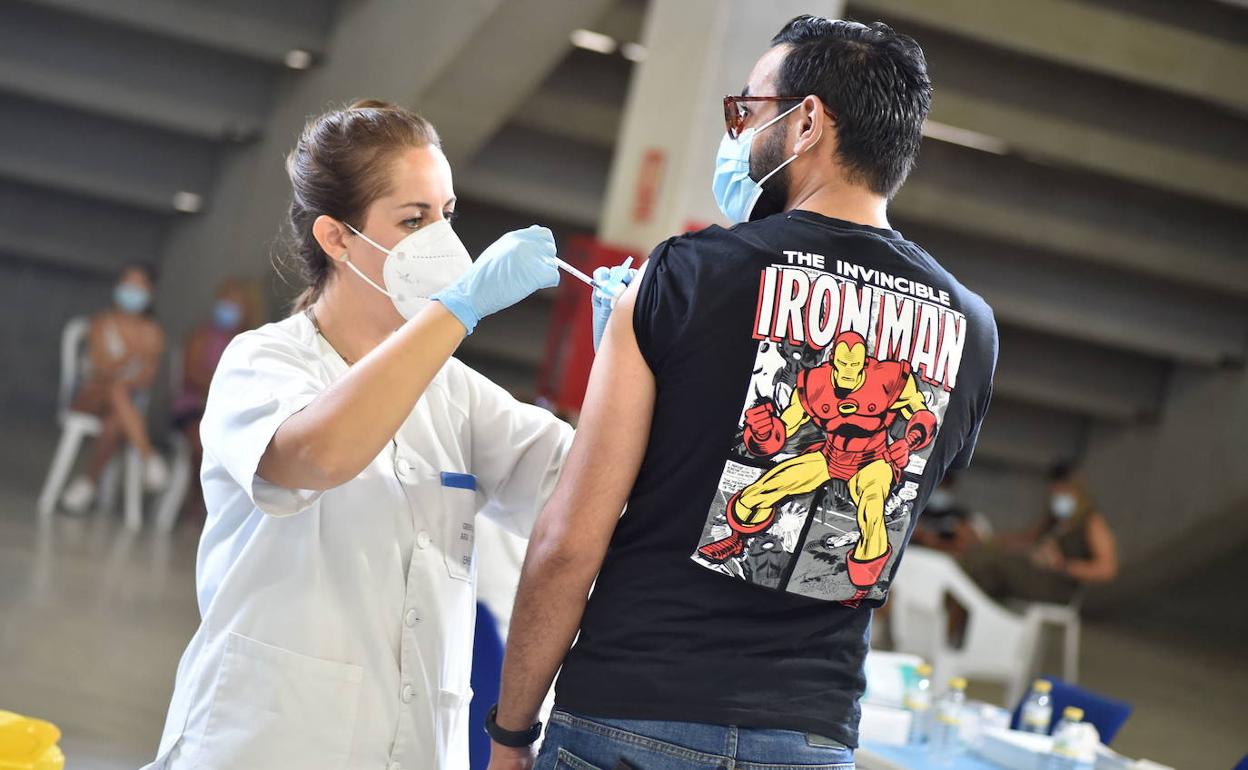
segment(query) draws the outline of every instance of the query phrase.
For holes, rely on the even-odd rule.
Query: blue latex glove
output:
[[[432,299],[442,303],[465,327],[470,335],[482,318],[519,302],[538,290],[558,285],[560,277],[554,261],[557,252],[553,235],[549,229],[534,224],[528,228],[507,233],[485,249],[467,272],[448,287],[433,295]]]
[[[593,341],[595,352],[598,349],[611,313],[618,299],[637,274],[637,270],[631,268],[633,257],[628,257],[623,264],[611,268],[599,267],[594,271],[593,278],[598,287],[593,290],[591,299],[593,310]]]

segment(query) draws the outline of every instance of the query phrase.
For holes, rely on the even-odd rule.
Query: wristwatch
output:
[[[540,721],[535,723],[527,729],[522,731],[509,731],[499,726],[496,721],[498,705],[494,704],[487,714],[485,722],[485,729],[490,738],[498,744],[511,748],[523,748],[531,745],[537,741],[541,735],[542,725]]]

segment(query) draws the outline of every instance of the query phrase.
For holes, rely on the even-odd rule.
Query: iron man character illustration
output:
[[[698,556],[716,565],[745,553],[748,538],[764,535],[775,522],[777,511],[787,498],[815,492],[835,478],[845,481],[855,508],[859,536],[846,555],[848,579],[857,591],[845,603],[859,603],[879,580],[891,554],[885,523],[885,502],[909,462],[910,454],[926,447],[933,439],[938,425],[907,363],[868,357],[866,341],[858,332],[844,331],[834,339],[829,361],[800,371],[788,406],[778,415],[773,400],[765,400],[745,412],[743,442],[748,452],[763,459],[779,454],[789,437],[810,421],[825,434],[822,441],[779,464],[731,497],[724,513],[731,531],[726,537],[699,547]],[[890,441],[890,429],[899,418],[906,421],[902,437]]]

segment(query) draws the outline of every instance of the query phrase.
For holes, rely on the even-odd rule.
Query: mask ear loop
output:
[[[393,298],[392,294],[367,276],[350,260],[349,253],[343,255],[343,262],[362,279],[371,286],[386,296]],[[349,223],[343,222],[344,225],[354,233],[379,250],[388,256],[392,254],[391,250],[386,249],[358,230]]]
[[[755,135],[756,135],[785,117],[800,107],[801,103],[799,101],[799,104],[779,114],[755,129]]]
[[[344,221],[343,224],[355,234],[380,251],[388,256],[392,254],[391,250],[381,246],[349,223]]]
[[[761,188],[764,183],[775,174],[795,160],[796,160],[800,153],[795,153],[762,178],[756,184]],[[776,121],[784,117],[801,106],[800,102],[799,104],[765,124],[762,128],[766,128]],[[819,138],[808,149],[817,145],[822,138],[822,128]]]

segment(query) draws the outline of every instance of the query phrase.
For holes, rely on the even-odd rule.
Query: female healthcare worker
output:
[[[416,114],[372,100],[311,120],[286,162],[294,193],[289,220],[310,288],[300,300],[301,313],[237,337],[224,354],[212,384],[201,428],[205,453],[202,478],[208,517],[198,551],[197,592],[202,621],[181,661],[155,768],[302,770],[466,768],[470,666],[474,626],[474,515],[479,511],[524,536],[553,487],[573,431],[545,410],[522,404],[450,355],[479,319],[558,282],[551,232],[536,227],[505,234],[473,263],[448,223],[455,207],[451,171],[432,126]]]

